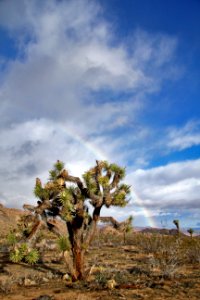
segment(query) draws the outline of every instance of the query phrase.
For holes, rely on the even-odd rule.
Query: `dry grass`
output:
[[[197,237],[192,238],[185,236],[170,236],[157,234],[131,233],[127,234],[126,245],[123,242],[123,235],[117,234],[112,230],[105,230],[98,233],[88,253],[86,258],[88,265],[88,269],[92,268],[90,274],[85,282],[79,282],[73,283],[63,280],[63,276],[67,271],[64,264],[60,261],[60,253],[55,249],[48,249],[43,253],[44,261],[39,263],[34,267],[29,266],[25,263],[17,264],[11,264],[3,253],[0,254],[0,299],[36,299],[41,295],[49,295],[56,300],[72,299],[76,300],[95,299],[103,300],[120,299],[199,299],[200,291],[200,239]],[[1,250],[6,241],[1,239],[0,246]],[[110,288],[108,282],[115,282],[114,286]],[[44,237],[41,235],[40,240]]]

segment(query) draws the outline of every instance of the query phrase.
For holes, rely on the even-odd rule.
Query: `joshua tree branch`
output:
[[[129,221],[129,218],[126,220],[122,222],[118,222],[117,220],[112,217],[108,216],[110,217],[100,217],[99,220],[104,223],[111,223],[114,228],[120,230],[124,228],[126,224],[127,225]]]

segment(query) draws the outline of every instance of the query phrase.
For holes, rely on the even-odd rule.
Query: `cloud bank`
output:
[[[0,2],[0,26],[11,39],[16,55],[0,57],[4,67],[0,69],[0,135],[1,141],[0,150],[1,178],[0,183],[1,201],[9,206],[20,206],[25,202],[33,201],[32,191],[35,177],[39,176],[45,181],[48,177],[48,170],[57,159],[63,160],[72,173],[79,175],[94,163],[95,159],[107,159],[128,166],[128,181],[138,189],[145,206],[152,208],[173,209],[183,207],[195,206],[199,192],[199,174],[197,167],[200,160],[165,166],[148,170],[137,169],[148,165],[149,160],[159,147],[161,152],[165,149],[183,149],[199,143],[199,136],[196,131],[191,137],[191,122],[181,129],[171,128],[166,129],[167,141],[163,144],[162,139],[157,141],[152,129],[141,121],[149,104],[148,96],[159,93],[165,80],[177,80],[180,74],[175,62],[178,38],[159,33],[151,34],[141,29],[133,30],[132,35],[123,40],[118,38],[113,24],[104,18],[104,12],[99,2],[86,0],[68,1],[25,1],[4,0]]]

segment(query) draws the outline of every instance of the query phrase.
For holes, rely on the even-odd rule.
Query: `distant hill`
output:
[[[12,208],[7,208],[0,203],[0,236],[5,236],[10,230],[11,229],[17,226],[17,223],[21,216],[29,214],[29,212],[23,210]],[[140,227],[134,226],[133,229],[134,232],[153,233],[169,235],[176,235],[178,230],[174,229],[159,228],[145,227]],[[65,226],[62,221],[57,220],[56,221],[59,225],[63,233],[67,231],[66,230]],[[104,230],[113,231],[113,228],[109,226],[103,226],[99,225],[99,228],[101,228]],[[193,228],[194,232],[194,236],[200,234],[200,229],[198,226],[197,228]],[[184,228],[181,230],[181,234],[186,235],[188,235],[187,230],[189,228]],[[103,227],[107,227],[107,229],[103,229]]]
[[[15,227],[16,227],[17,223],[21,216],[22,216],[28,213],[24,211],[19,209],[11,208],[7,208],[0,204],[0,234],[1,236],[5,236],[9,231],[11,229]]]
[[[174,228],[171,229],[167,228],[161,228],[145,227],[134,227],[134,231],[138,232],[149,233],[155,233],[169,235],[175,235],[177,234],[177,230]],[[180,233],[184,235],[189,235],[188,231],[187,233],[188,227],[186,228],[181,228]],[[200,234],[200,229],[198,226],[197,228],[193,228],[194,232],[194,236],[196,236]]]
[[[141,232],[146,233],[155,233],[165,235],[177,235],[177,230],[175,229],[171,229],[161,228],[163,229],[157,228],[145,228],[141,230]],[[184,235],[184,233],[180,232],[181,235]]]
[[[23,210],[12,208],[7,208],[1,204],[0,205],[0,236],[6,236],[10,230],[16,227],[19,220],[23,215],[29,215],[30,213],[30,212]],[[66,233],[66,228],[65,224],[61,221],[57,220],[54,220],[54,223],[58,223],[57,224],[61,232],[64,234]]]

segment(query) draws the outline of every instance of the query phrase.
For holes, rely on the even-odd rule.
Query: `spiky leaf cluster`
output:
[[[125,175],[125,168],[119,167],[118,165],[114,164],[110,164],[110,167],[109,167],[111,171],[118,175],[120,178],[120,180],[124,179]]]
[[[73,195],[71,191],[72,190],[66,189],[65,189],[61,192],[60,197],[60,202],[64,205],[69,204],[67,203],[72,203],[73,199]]]
[[[83,176],[84,182],[89,191],[96,194],[98,192],[97,183],[95,179],[95,175],[92,169],[88,171],[83,174]]]
[[[27,263],[32,265],[33,264],[37,263],[37,262],[39,259],[39,254],[37,250],[35,249],[31,249],[33,250],[30,250],[24,258]]]
[[[106,176],[99,176],[98,180],[99,184],[103,187],[108,187],[109,185],[109,178]]]
[[[130,194],[131,190],[131,186],[127,185],[123,183],[124,184],[120,184],[118,187],[118,191],[121,191],[122,193],[122,191],[128,195]]]
[[[120,184],[115,190],[113,194],[113,198],[112,205],[117,206],[123,207],[126,206],[129,201],[127,198],[127,197],[130,193],[130,186],[125,184]]]
[[[54,170],[59,171],[57,172],[61,172],[64,168],[64,163],[62,161],[58,160],[57,161],[54,165]]]
[[[22,261],[23,257],[23,255],[20,251],[20,249],[13,249],[15,250],[11,251],[9,257],[10,261],[12,261],[14,263],[20,263],[18,262]]]
[[[126,198],[126,193],[122,191],[122,192],[120,191],[116,193],[115,194],[113,198],[112,205],[115,206],[125,207],[129,201]]]
[[[55,180],[57,177],[57,172],[54,170],[50,170],[49,173],[49,179],[51,180]]]
[[[23,256],[26,256],[28,252],[28,245],[26,243],[22,243],[20,246],[20,248],[19,248],[21,253],[22,253]]]
[[[42,187],[41,185],[37,184],[36,183],[34,190],[34,195],[37,196],[35,197],[40,199],[43,200],[47,199],[49,198],[49,194],[48,190]]]
[[[64,163],[62,161],[58,160],[54,165],[54,168],[53,169],[49,171],[49,179],[52,180],[56,180],[61,172],[63,171],[64,167]]]
[[[116,164],[110,164],[106,161],[97,161],[97,165],[93,168],[92,168],[83,175],[84,182],[88,190],[97,196],[101,197],[105,199],[103,204],[104,204],[108,207],[112,205],[124,207],[128,202],[126,196],[130,193],[130,186],[123,184],[119,184],[122,179],[124,178],[125,174],[125,168],[120,167]]]
[[[58,160],[54,165],[54,167],[53,169],[49,171],[49,180],[43,187],[40,180],[37,177],[36,182],[36,184],[34,189],[34,193],[36,197],[43,201],[46,200],[51,200],[55,198],[63,191],[63,187],[65,186],[65,178],[63,178],[64,174],[66,177],[68,173],[67,172],[64,168],[64,164],[63,162]]]
[[[65,209],[66,210],[70,212],[74,212],[73,198],[73,194],[71,190],[69,189],[65,189],[61,192],[60,197],[60,201]]]
[[[58,240],[57,239],[57,243],[59,250],[63,252],[71,250],[70,249],[70,244],[69,240],[67,236],[60,236]]]
[[[37,250],[35,249],[29,249],[27,244],[25,243],[23,243],[17,247],[14,248],[10,253],[9,257],[11,261],[15,263],[20,263],[18,262],[24,261],[30,264],[34,264],[38,261],[39,257],[39,254]]]
[[[128,217],[127,222],[125,228],[125,232],[127,233],[131,231],[132,227],[133,216],[129,216],[129,219]]]

